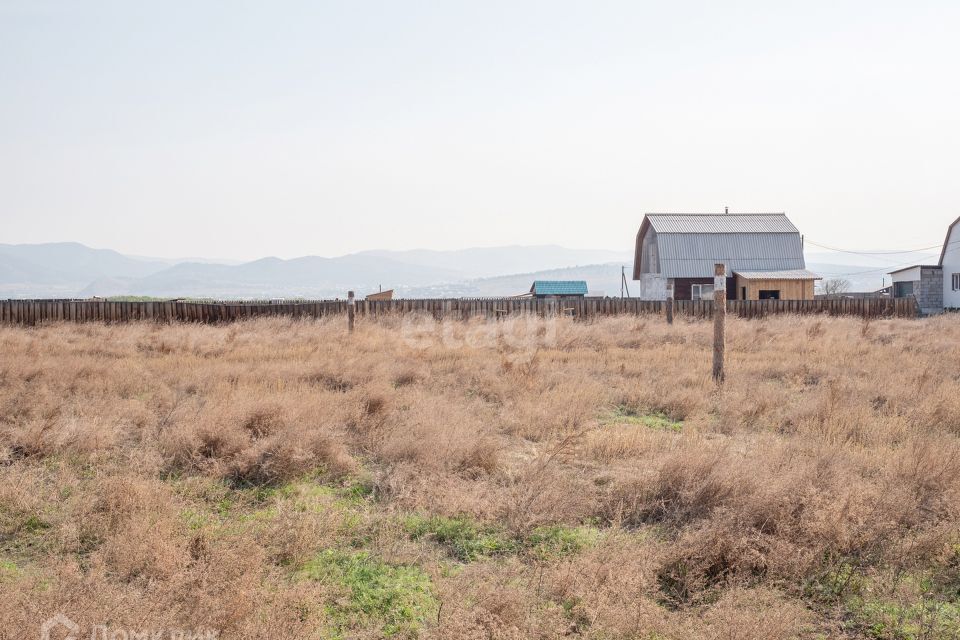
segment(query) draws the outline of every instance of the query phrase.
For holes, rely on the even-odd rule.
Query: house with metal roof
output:
[[[530,294],[534,297],[578,296],[582,297],[586,295],[588,291],[587,282],[582,280],[564,281],[536,280],[531,287]]]
[[[949,225],[937,264],[919,264],[907,266],[891,272],[893,296],[897,298],[912,297],[916,299],[920,312],[924,315],[930,315],[949,310],[960,310],[960,217]]]
[[[814,282],[820,277],[806,269],[802,238],[798,230],[784,213],[650,213],[645,216],[637,235],[633,279],[640,281],[639,294],[642,299],[663,300],[671,290],[674,298],[680,300],[712,299],[714,265],[721,262],[727,267],[727,299],[814,299]]]

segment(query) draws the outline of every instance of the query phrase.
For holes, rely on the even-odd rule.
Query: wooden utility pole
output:
[[[348,332],[351,333],[354,331],[355,315],[355,304],[354,291],[348,291]]]
[[[724,362],[725,356],[725,330],[726,308],[726,272],[724,264],[719,263],[715,265],[714,298],[714,339],[713,362],[713,378],[718,385],[723,383],[725,378]]]
[[[674,288],[671,284],[667,289],[666,308],[666,317],[668,324],[672,325],[674,318]]]

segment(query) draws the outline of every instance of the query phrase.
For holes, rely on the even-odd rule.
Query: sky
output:
[[[263,256],[338,255],[359,250],[547,244],[628,251],[645,211],[785,211],[810,241],[849,250],[910,249],[941,243],[948,224],[960,215],[960,4],[954,0],[789,2],[528,1],[195,1],[0,0],[0,243],[72,241],[144,256],[251,259]]]

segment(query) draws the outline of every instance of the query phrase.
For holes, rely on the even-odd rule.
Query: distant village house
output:
[[[385,301],[393,299],[394,289],[390,289],[385,291],[381,291],[369,294],[365,298],[366,300],[373,301]]]
[[[580,280],[562,281],[536,280],[531,287],[529,294],[535,298],[562,297],[583,297],[587,295],[588,289],[586,281]]]
[[[708,213],[686,214],[652,213],[645,216],[637,235],[633,279],[639,281],[639,297],[646,300],[665,300],[671,290],[676,300],[712,300],[715,264],[724,263],[727,275],[727,298],[731,300],[814,300],[815,281],[820,277],[806,269],[801,235],[784,213]]]
[[[960,310],[960,217],[948,227],[938,264],[934,265],[913,265],[891,272],[893,297],[898,298],[915,297],[921,313],[925,315],[939,313],[945,310]]]

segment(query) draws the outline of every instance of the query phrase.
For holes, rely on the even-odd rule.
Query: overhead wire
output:
[[[914,253],[936,249],[942,249],[944,253],[954,251],[951,245],[960,244],[960,240],[951,241],[944,244],[943,243],[917,249],[907,250],[872,252],[851,250],[832,247],[804,238],[805,242],[818,247],[832,251],[858,255],[876,256],[885,255],[900,255]],[[872,274],[885,271],[894,267],[894,271],[914,265],[916,263],[910,262],[896,264],[894,262],[879,268],[855,272],[848,272],[828,273],[824,275],[841,276],[851,276]]]
[[[875,252],[852,250],[844,249],[833,247],[805,238],[805,242],[821,248],[833,251],[858,255],[897,255],[922,252],[934,249],[941,248],[943,244],[938,244],[927,247],[907,250],[887,251],[879,251]]]

